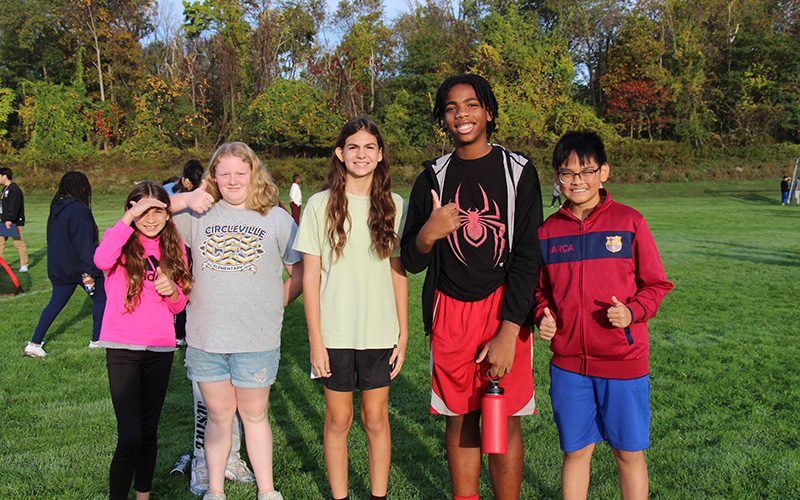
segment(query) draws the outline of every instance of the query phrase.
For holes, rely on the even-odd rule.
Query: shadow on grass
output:
[[[786,267],[795,267],[800,266],[800,258],[793,258],[793,255],[788,253],[783,254],[775,252],[773,248],[767,248],[750,245],[743,245],[725,242],[711,242],[703,240],[694,240],[690,239],[687,241],[692,241],[698,244],[696,247],[709,257],[727,259],[758,264],[776,265]]]
[[[296,377],[286,376],[288,371],[295,373],[295,369],[300,369],[300,374],[304,372],[303,364],[299,363],[298,349],[296,345],[282,345],[281,350],[281,356],[283,376],[279,378],[270,394],[272,410],[277,410],[282,407],[288,411],[270,411],[274,427],[279,427],[286,437],[287,444],[300,463],[302,470],[311,475],[316,483],[320,491],[325,492],[329,490],[324,461],[320,463],[315,457],[313,447],[321,447],[323,442],[323,431],[324,415],[317,408],[313,401],[308,397],[309,391],[307,387],[303,387],[303,381],[298,381]],[[291,415],[302,415],[303,420],[309,422],[310,427],[314,429],[314,439],[305,439],[296,419]]]
[[[751,190],[722,190],[706,189],[704,193],[714,196],[723,196],[728,198],[760,204],[776,204],[778,199],[776,196],[771,196],[763,194],[758,194],[761,192],[773,192],[765,190],[761,191]]]
[[[396,486],[408,493],[410,487],[416,489],[419,496],[425,498],[445,498],[449,496],[449,475],[443,454],[436,454],[421,436],[444,436],[435,418],[428,415],[427,393],[423,394],[407,377],[408,370],[404,370],[392,383],[390,394],[390,421],[392,432],[393,470],[397,471],[397,477],[390,477],[390,496],[395,480]],[[285,335],[282,347],[282,371],[278,381],[279,387],[270,395],[274,400],[274,410],[283,407],[283,411],[270,411],[276,424],[286,435],[293,452],[299,460],[303,470],[311,476],[322,492],[329,493],[329,486],[324,461],[317,458],[322,456],[324,421],[324,410],[319,410],[322,397],[322,388],[315,382],[310,381],[307,376],[309,370],[308,349],[305,335]],[[370,493],[369,477],[362,469],[355,473],[351,456],[349,488],[354,498],[360,498]],[[305,321],[302,306],[294,303],[286,312],[283,325],[297,325]],[[354,420],[350,436],[362,425],[360,421],[360,394],[354,394]],[[291,416],[299,414],[313,431],[314,439],[303,439],[303,435],[309,435],[306,426]],[[284,330],[307,333],[305,328],[289,327]],[[317,390],[321,401],[314,401]],[[364,434],[358,431],[357,436],[365,438]]]

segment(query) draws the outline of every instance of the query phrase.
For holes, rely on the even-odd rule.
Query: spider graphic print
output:
[[[482,186],[478,184],[482,199],[482,207],[463,207],[460,197],[461,184],[457,188],[454,200],[461,223],[461,228],[450,234],[447,238],[453,253],[460,262],[468,267],[461,245],[461,241],[477,249],[487,243],[493,245],[493,266],[497,267],[503,255],[505,248],[505,239],[506,225],[501,219],[501,213],[495,200],[490,202],[486,193]]]

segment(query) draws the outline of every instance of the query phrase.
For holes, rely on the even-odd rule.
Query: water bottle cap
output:
[[[491,395],[504,395],[504,389],[499,385],[502,380],[502,376],[496,379],[494,379],[490,376],[487,370],[487,377],[490,383],[489,388],[488,386],[484,394]]]

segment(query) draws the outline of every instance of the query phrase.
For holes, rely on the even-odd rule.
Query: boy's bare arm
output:
[[[461,227],[461,222],[455,203],[449,203],[443,207],[435,190],[431,190],[433,201],[433,209],[428,219],[419,232],[416,239],[416,247],[419,252],[425,254],[429,253],[432,249],[435,242],[450,235]]]

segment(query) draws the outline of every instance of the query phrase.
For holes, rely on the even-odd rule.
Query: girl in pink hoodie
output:
[[[96,266],[107,273],[106,284],[107,300],[100,337],[100,347],[105,347],[110,390],[117,420],[118,439],[109,474],[109,499],[127,498],[132,479],[138,500],[149,499],[157,451],[157,428],[166,393],[176,342],[172,316],[184,309],[192,281],[187,265],[184,244],[171,218],[168,195],[160,185],[150,182],[140,182],[127,196],[124,215],[116,224],[107,230],[94,256]]]

